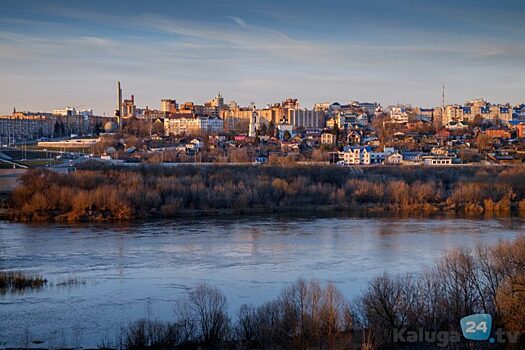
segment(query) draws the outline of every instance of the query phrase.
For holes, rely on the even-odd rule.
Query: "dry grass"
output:
[[[40,288],[44,286],[47,282],[41,275],[33,274],[28,274],[24,272],[20,271],[2,271],[0,274],[0,291],[6,292],[21,291],[32,288]]]

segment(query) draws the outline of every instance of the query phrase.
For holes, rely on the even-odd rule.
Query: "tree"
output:
[[[223,293],[216,287],[212,287],[206,284],[201,284],[190,292],[188,301],[177,306],[178,320],[178,325],[185,325],[186,327],[195,331],[196,339],[193,340],[199,341],[208,346],[220,344],[226,340],[230,330],[230,321],[226,311],[227,300]]]
[[[481,127],[483,124],[483,117],[479,114],[474,117],[474,118],[469,124],[470,127],[472,128],[477,127]]]
[[[54,132],[55,136],[63,136],[65,133],[65,127],[61,119],[60,119],[58,120],[57,120],[54,126]]]
[[[277,132],[275,125],[271,120],[268,126],[268,130],[267,133],[268,135],[274,137],[272,136],[276,136],[276,130]]]
[[[312,160],[315,161],[328,161],[329,159],[329,154],[326,150],[326,147],[323,148],[315,149],[312,151]]]
[[[248,152],[246,148],[235,148],[229,152],[228,157],[229,162],[238,163],[250,162],[250,158],[248,154]]]
[[[263,123],[260,127],[258,131],[259,135],[264,136],[268,134],[268,127]]]
[[[103,131],[103,126],[101,122],[97,122],[94,127],[94,132],[97,136],[98,135]]]
[[[336,340],[350,333],[352,325],[352,319],[349,305],[342,295],[333,283],[329,283],[325,288],[322,293],[320,313],[320,328],[321,340],[326,342],[327,348],[331,349],[335,348]]]
[[[152,129],[152,134],[158,134],[160,135],[164,134],[164,125],[161,121],[157,120],[153,122]]]
[[[487,148],[487,147],[491,145],[492,141],[492,137],[486,134],[480,133],[476,138],[476,143],[480,152]]]
[[[525,237],[522,236],[517,238],[514,242],[501,242],[492,250],[492,254],[496,268],[502,272],[503,276],[501,283],[497,291],[496,300],[497,305],[502,315],[502,320],[507,330],[521,332],[525,332]]]
[[[337,138],[339,134],[339,126],[336,122],[334,125],[333,131],[332,129],[332,135],[333,133],[336,137]]]

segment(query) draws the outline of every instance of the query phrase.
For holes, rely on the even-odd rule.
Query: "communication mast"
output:
[[[442,91],[442,107],[444,111],[445,105],[445,87],[443,84]]]

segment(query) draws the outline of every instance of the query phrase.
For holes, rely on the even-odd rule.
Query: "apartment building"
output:
[[[287,114],[287,122],[295,128],[321,128],[325,126],[324,121],[325,113],[322,111],[309,110],[301,109],[288,109]]]
[[[234,101],[226,107],[220,110],[220,117],[224,120],[225,130],[244,131],[248,130],[249,125],[254,109],[257,114],[259,119],[259,123],[267,124],[272,123],[276,126],[284,119],[286,123],[292,125],[293,129],[302,128],[320,128],[324,127],[324,122],[325,112],[321,110],[309,110],[300,108],[297,99],[288,99],[278,103],[270,104],[262,108],[255,108],[255,106],[243,107],[239,107]]]
[[[247,107],[239,107],[236,102],[231,102],[228,108],[220,111],[220,118],[223,120],[224,130],[228,131],[237,132],[245,132],[248,130],[251,118],[252,118],[253,108]]]
[[[223,120],[218,117],[198,116],[194,115],[178,114],[164,119],[164,128],[166,136],[171,135],[180,135],[184,134],[186,135],[193,134],[208,133],[213,134],[222,132],[224,128]]]
[[[478,116],[479,116],[487,120],[493,120],[497,119],[508,122],[508,121],[512,120],[513,114],[513,108],[508,105],[493,105],[482,99],[477,99],[468,101],[463,105],[446,105],[442,120],[442,125],[446,125],[452,122],[460,122],[467,124],[474,120]]]
[[[33,140],[42,137],[53,137],[57,120],[57,118],[51,114],[47,113],[42,113],[16,112],[11,115],[0,117],[0,137],[2,144],[6,144],[20,141]]]

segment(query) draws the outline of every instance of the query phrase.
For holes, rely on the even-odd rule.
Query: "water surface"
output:
[[[502,239],[510,239],[525,231],[524,223],[521,219],[479,220],[440,218],[436,219],[283,217],[201,218],[110,224],[67,225],[63,224],[25,224],[0,222],[0,269],[17,269],[41,273],[54,285],[70,275],[85,283],[68,288],[53,286],[21,294],[0,295],[0,347],[25,346],[33,340],[45,341],[39,347],[78,346],[97,346],[104,338],[112,340],[129,322],[142,317],[163,320],[173,320],[175,302],[186,297],[188,290],[203,281],[218,286],[226,294],[232,315],[242,303],[258,304],[276,297],[283,287],[300,277],[334,282],[349,299],[358,295],[370,279],[386,271],[393,273],[417,273],[425,266],[433,264],[443,252],[458,247],[471,248],[481,242],[490,244]]]

